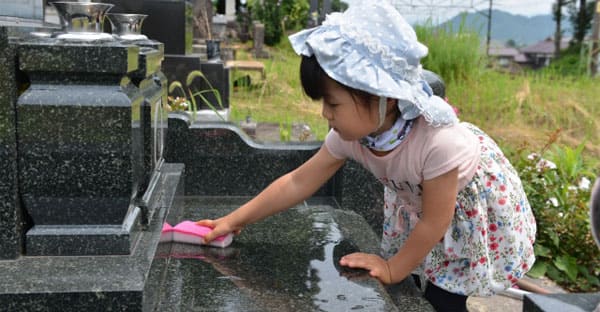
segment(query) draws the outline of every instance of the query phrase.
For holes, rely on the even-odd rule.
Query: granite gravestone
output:
[[[0,170],[3,174],[0,178],[0,259],[13,259],[18,257],[22,250],[21,235],[21,213],[17,198],[17,161],[16,128],[14,122],[16,115],[15,109],[17,92],[17,87],[15,73],[16,63],[14,46],[9,44],[7,28],[0,26]]]
[[[44,20],[44,1],[40,0],[22,0],[18,1],[7,1],[0,3],[0,16],[6,16],[22,18],[38,20]]]
[[[382,227],[382,201],[367,201],[367,186],[382,193],[381,183],[357,163],[352,162],[345,166],[311,198],[294,209],[246,227],[229,248],[218,254],[198,246],[172,245],[168,273],[179,277],[164,284],[164,296],[159,307],[186,310],[210,310],[223,311],[222,307],[243,311],[348,311],[352,309],[374,311],[432,311],[431,307],[408,279],[388,294],[374,279],[345,280],[347,272],[338,271],[335,263],[337,240],[352,239],[362,251],[378,252],[377,235]],[[319,142],[293,144],[261,143],[254,142],[240,129],[230,123],[192,123],[186,114],[171,113],[165,160],[185,164],[186,196],[180,219],[175,221],[220,217],[250,199],[275,179],[300,165],[311,157],[321,147]],[[356,198],[361,199],[357,205],[351,205]],[[390,296],[396,306],[389,304]],[[374,224],[370,222],[365,221],[367,215]],[[357,296],[357,293],[374,295]]]
[[[21,69],[31,78],[31,87],[19,97],[17,104],[17,126],[19,151],[19,179],[23,202],[35,225],[26,234],[27,255],[129,254],[134,240],[134,225],[139,213],[132,205],[132,198],[136,197],[143,174],[142,131],[140,119],[143,96],[125,75],[137,69],[139,47],[112,42],[93,44],[77,44],[54,41],[25,40],[19,43],[18,54]]]
[[[128,74],[132,82],[141,92],[144,98],[141,111],[140,121],[142,125],[144,170],[143,179],[138,186],[138,194],[144,194],[154,177],[158,173],[163,162],[163,153],[167,128],[167,112],[166,108],[167,102],[167,79],[161,70],[161,65],[164,58],[164,43],[148,39],[147,36],[141,34],[141,29],[146,15],[136,14],[124,14],[112,13],[107,14],[113,34],[121,43],[139,46],[140,50],[138,57],[138,69]],[[144,208],[149,199],[142,196],[137,202]]]
[[[55,28],[47,29],[47,36],[32,35],[8,38],[7,33],[26,34],[21,30],[7,32],[7,28],[23,28],[21,22],[4,27],[0,21],[0,151],[3,176],[0,182],[0,235],[2,239],[0,265],[0,311],[29,311],[43,309],[54,311],[152,311],[156,302],[154,289],[163,283],[165,263],[154,259],[163,223],[178,194],[182,193],[182,165],[165,164],[148,169],[144,164],[144,134],[151,125],[142,121],[144,102],[166,97],[166,88],[147,85],[159,72],[162,50],[126,44],[113,39],[58,39],[65,31],[53,33]],[[142,187],[147,169],[155,178],[146,189]],[[146,207],[139,207],[137,199],[141,196],[147,198]],[[139,67],[140,59],[146,63],[142,71]],[[24,228],[21,219],[30,221]],[[139,78],[139,84],[132,83],[133,78]]]

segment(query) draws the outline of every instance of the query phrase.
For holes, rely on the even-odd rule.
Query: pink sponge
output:
[[[204,244],[202,238],[212,230],[211,228],[199,225],[194,222],[190,221],[183,221],[172,228],[173,235],[172,240],[176,242],[195,244]],[[233,236],[230,232],[229,234],[223,235],[216,238],[207,245],[209,245],[223,248],[228,246],[232,243]]]
[[[171,242],[173,239],[173,226],[172,226],[168,223],[165,222],[163,225],[162,231],[161,232],[161,236],[159,242]]]

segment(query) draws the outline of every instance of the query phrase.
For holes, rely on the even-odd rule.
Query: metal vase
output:
[[[57,36],[58,38],[73,39],[86,39],[113,38],[110,34],[103,33],[104,20],[107,12],[114,6],[113,4],[86,2],[59,2],[50,3],[55,7],[57,11],[62,29],[64,33]]]
[[[127,40],[141,40],[148,39],[146,36],[141,34],[142,24],[147,15],[141,14],[114,14],[112,13],[107,15],[112,27],[112,34],[122,39]]]

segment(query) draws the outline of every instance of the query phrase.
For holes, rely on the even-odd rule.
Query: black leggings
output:
[[[437,286],[430,282],[427,282],[425,289],[424,298],[428,300],[435,310],[439,312],[467,312],[466,303],[468,296],[461,295],[449,292]],[[418,275],[412,275],[414,281],[416,285],[420,288],[421,284]]]

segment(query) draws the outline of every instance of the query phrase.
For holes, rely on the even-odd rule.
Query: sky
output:
[[[490,0],[387,0],[395,4],[407,21],[411,24],[427,20],[429,17],[435,23],[442,22],[453,17],[462,11],[488,10],[489,6]],[[508,12],[514,14],[529,16],[551,14],[552,4],[557,0],[492,0],[492,8]],[[359,3],[365,0],[341,0],[351,5]]]

